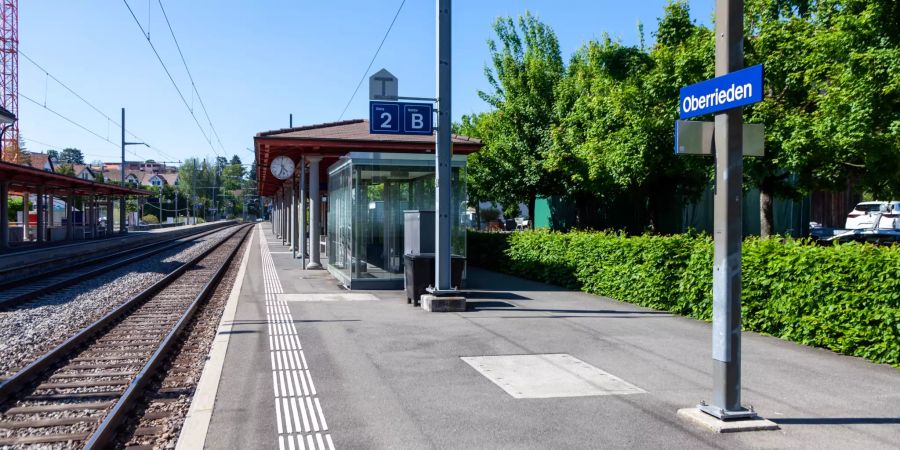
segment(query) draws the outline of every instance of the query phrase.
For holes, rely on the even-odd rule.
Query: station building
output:
[[[403,287],[404,241],[404,210],[435,211],[435,135],[398,135],[370,134],[368,120],[345,121],[261,132],[254,136],[259,194],[269,199],[271,221],[275,233],[308,269],[326,269],[343,284],[352,289],[398,289]],[[451,249],[453,254],[465,256],[466,168],[467,156],[481,149],[482,143],[477,139],[454,135],[452,141]]]

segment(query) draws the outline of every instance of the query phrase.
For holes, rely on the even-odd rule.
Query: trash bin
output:
[[[427,293],[426,288],[435,284],[435,253],[420,253],[418,254],[406,254],[404,268],[405,282],[407,301],[415,306],[419,306],[421,295]],[[451,286],[458,288],[462,288],[462,276],[465,268],[466,258],[458,255],[451,255]]]

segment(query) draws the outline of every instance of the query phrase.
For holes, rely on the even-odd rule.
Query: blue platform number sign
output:
[[[371,102],[370,107],[370,133],[375,134],[381,133],[400,134],[401,130],[400,104],[391,102]]]
[[[371,134],[408,134],[429,135],[433,134],[433,108],[431,104],[423,103],[385,102],[373,101],[370,104],[370,115],[369,122]]]
[[[680,119],[685,119],[726,110],[762,101],[763,97],[763,65],[757,65],[708,80],[681,88],[679,101]]]
[[[433,117],[432,110],[432,105],[428,104],[416,104],[408,103],[402,105],[403,113],[403,134],[416,134],[431,135],[433,131],[432,121]]]

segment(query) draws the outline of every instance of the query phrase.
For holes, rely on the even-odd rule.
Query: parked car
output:
[[[892,229],[900,228],[900,201],[876,201],[862,202],[856,205],[848,215],[844,229],[885,228]],[[877,228],[875,222],[878,221]]]

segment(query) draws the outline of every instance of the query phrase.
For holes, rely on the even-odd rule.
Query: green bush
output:
[[[797,342],[900,367],[900,246],[884,247],[856,244],[821,247],[807,241],[748,238],[743,247],[742,311],[744,328]],[[510,233],[469,232],[469,260],[471,264],[620,300],[709,321],[712,314],[712,284],[713,244],[709,236],[633,236],[604,232],[563,232],[533,231]]]
[[[144,222],[148,224],[158,224],[159,222],[158,218],[155,215],[151,214],[146,214],[140,219]]]

